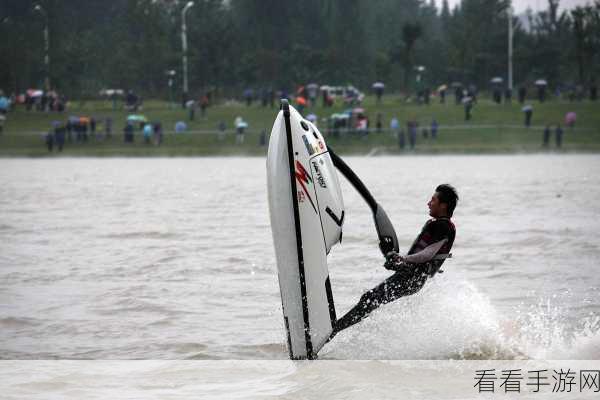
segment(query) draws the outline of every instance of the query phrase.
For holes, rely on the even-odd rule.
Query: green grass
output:
[[[443,105],[436,103],[426,106],[405,103],[400,97],[386,96],[382,105],[376,106],[373,97],[367,97],[363,104],[374,128],[376,113],[382,113],[385,130],[391,117],[396,116],[404,127],[408,119],[418,120],[421,127],[428,127],[433,117],[440,123],[440,131],[436,141],[422,139],[420,131],[415,151],[404,150],[403,153],[479,153],[534,152],[541,151],[542,126],[563,124],[565,113],[574,110],[579,118],[575,129],[565,128],[562,151],[600,152],[600,103],[584,102],[579,103],[551,102],[540,104],[534,101],[533,126],[527,130],[523,125],[524,117],[519,104],[515,102],[511,105],[497,105],[483,98],[473,109],[473,118],[468,124],[464,120],[464,108],[450,103]],[[258,145],[260,132],[264,129],[269,133],[278,110],[260,107],[257,103],[250,107],[234,102],[208,108],[206,118],[201,118],[197,111],[195,121],[187,122],[190,131],[215,131],[221,119],[228,125],[227,136],[220,142],[215,134],[186,133],[178,135],[166,134],[164,144],[158,147],[142,143],[140,135],[136,133],[136,144],[122,143],[122,129],[128,112],[123,110],[113,111],[111,102],[81,102],[71,103],[69,111],[64,114],[29,112],[20,107],[9,115],[0,139],[0,156],[48,156],[41,134],[49,129],[53,120],[65,120],[69,114],[93,116],[100,121],[107,117],[113,118],[113,139],[102,141],[91,140],[84,144],[67,144],[62,154],[69,156],[181,156],[204,155],[265,155],[266,149]],[[330,137],[327,142],[340,153],[365,154],[375,151],[379,153],[401,153],[396,140],[388,132],[360,138],[354,135],[343,135],[339,138]],[[171,131],[178,120],[187,121],[187,111],[177,108],[172,109],[166,102],[148,101],[142,113],[153,121],[161,121],[165,131]],[[233,130],[233,121],[239,114],[249,123],[244,145],[236,145]],[[318,106],[305,112],[315,112],[321,119],[346,108],[339,104],[326,110]]]

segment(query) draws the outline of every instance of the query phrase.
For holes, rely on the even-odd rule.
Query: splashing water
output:
[[[491,301],[470,282],[461,278],[433,280],[415,295],[401,299],[381,307],[360,323],[339,334],[321,353],[322,358],[350,359],[600,359],[600,317],[592,314],[582,322],[581,327],[569,332],[564,312],[546,300],[526,311],[516,310],[517,317],[504,317],[492,306]]]

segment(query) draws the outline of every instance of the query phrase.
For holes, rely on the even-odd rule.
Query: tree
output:
[[[408,87],[412,69],[414,65],[413,55],[416,42],[422,35],[423,30],[421,26],[418,22],[416,23],[404,23],[402,30],[402,39],[404,43],[404,70],[405,68],[404,83],[405,87]]]

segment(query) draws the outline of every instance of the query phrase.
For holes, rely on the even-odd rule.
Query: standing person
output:
[[[124,142],[127,143],[133,143],[134,141],[134,127],[131,121],[128,121],[125,127],[124,128]]]
[[[150,144],[152,138],[154,133],[152,124],[150,123],[145,123],[143,129],[143,135],[145,144]]]
[[[417,131],[417,127],[418,125],[416,121],[412,120],[407,123],[407,128],[408,132],[410,149],[413,150],[415,147],[416,143]]]
[[[551,132],[550,125],[546,125],[546,126],[543,132],[543,142],[542,146],[545,148],[547,148],[549,144],[550,136]]]
[[[108,140],[109,139],[112,137],[112,126],[113,122],[112,118],[108,117],[105,120],[105,136]]]
[[[44,90],[41,96],[41,97],[38,110],[39,111],[45,112],[49,110],[47,110],[48,101],[49,99],[47,91]]]
[[[54,133],[51,131],[50,131],[46,133],[45,138],[45,143],[49,152],[51,152],[53,151],[54,139]]]
[[[431,123],[431,137],[434,141],[437,137],[437,134],[439,126],[437,121],[435,120],[437,119],[433,119]]]
[[[201,117],[204,118],[206,114],[206,110],[209,104],[209,100],[205,93],[201,98],[200,101]]]
[[[556,128],[555,135],[555,140],[556,146],[557,148],[561,148],[562,144],[563,133],[563,129],[561,127],[559,123]]]
[[[598,97],[598,89],[595,81],[592,81],[590,88],[590,100],[592,101],[596,101]]]
[[[397,138],[398,137],[398,133],[400,128],[400,124],[398,118],[394,116],[390,121],[390,131],[393,136]]]
[[[471,117],[471,112],[473,105],[473,101],[471,97],[468,96],[463,99],[464,104],[465,116],[465,121],[470,121],[472,116]]]
[[[512,89],[508,88],[507,87],[504,94],[505,96],[505,103],[507,104],[511,104],[512,102]]]
[[[443,89],[439,91],[440,99],[440,104],[445,104],[446,90],[446,88],[443,88]]]
[[[79,118],[78,117],[75,121],[74,119],[73,128],[75,135],[76,143],[80,143],[83,142],[82,123],[81,123]]]
[[[189,121],[194,121],[195,117],[196,102],[194,100],[190,100],[186,102],[186,107],[188,108],[189,114]]]
[[[381,113],[377,113],[376,120],[376,132],[378,133],[382,133],[383,125],[383,118]]]
[[[218,125],[218,139],[219,141],[223,141],[225,139],[226,127],[226,123],[222,120],[221,120]]]
[[[0,92],[0,115],[5,115],[8,113],[10,105],[9,99],[6,97],[2,91],[1,89]]]
[[[87,118],[82,118],[81,117],[80,122],[82,133],[83,142],[86,142],[87,144],[88,138],[88,131],[89,119]]]
[[[161,122],[157,121],[158,122],[155,122],[153,127],[154,137],[154,146],[158,146],[162,143],[163,137],[162,125]]]
[[[544,85],[538,85],[537,87],[538,95],[538,99],[540,103],[543,103],[545,101],[546,93],[546,86]]]
[[[253,97],[253,90],[249,88],[247,88],[244,92],[243,94],[246,104],[247,107],[249,107],[252,105]]]
[[[533,112],[533,108],[531,105],[527,105],[521,109],[524,112],[525,116],[525,126],[529,128],[531,124],[531,121]]]
[[[99,138],[95,137],[96,131],[96,121],[94,117],[91,117],[90,120],[90,136],[94,137],[97,139]]]
[[[4,127],[5,122],[6,120],[6,116],[1,114],[0,115],[0,135],[2,135]]]
[[[67,120],[66,128],[67,138],[67,142],[71,143],[72,141],[72,134],[74,126],[73,125],[71,117],[70,116]]]
[[[518,99],[520,104],[523,104],[526,98],[527,92],[527,90],[525,86],[520,86],[518,92]]]
[[[454,92],[455,98],[455,103],[456,105],[460,105],[462,101],[463,93],[462,87],[456,87]]]
[[[422,289],[428,279],[433,278],[440,269],[446,258],[451,256],[450,252],[456,236],[456,228],[451,219],[458,200],[458,196],[455,188],[448,184],[442,184],[437,187],[431,199],[428,203],[430,219],[425,224],[406,255],[401,255],[391,251],[387,256],[383,267],[395,273],[380,284],[362,295],[358,303],[347,313],[341,318],[336,321],[331,338],[341,331],[361,321],[377,308],[405,296],[413,295]]]
[[[64,125],[62,124],[57,124],[57,126],[55,126],[54,133],[54,138],[59,152],[62,152],[64,146],[66,129]]]
[[[496,87],[493,91],[493,101],[498,104],[501,104],[502,95],[501,94],[500,88]]]
[[[268,90],[264,87],[260,89],[261,105],[264,108],[266,108],[269,103],[269,97]]]
[[[248,125],[247,124],[242,118],[243,117],[239,116],[235,118],[234,124],[236,128],[236,144],[242,144],[244,143],[244,139],[245,129]]]
[[[402,150],[405,148],[406,144],[406,140],[404,131],[400,128],[397,133],[397,136],[398,144],[401,150]]]

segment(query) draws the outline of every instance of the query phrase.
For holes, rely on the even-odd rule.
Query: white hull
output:
[[[334,244],[340,241],[344,216],[344,207],[337,176],[323,137],[314,125],[307,121],[292,107],[285,102],[275,121],[271,135],[267,159],[268,194],[271,223],[277,262],[279,282],[290,358],[294,359],[315,358],[318,352],[327,341],[332,331],[336,316],[327,265],[327,255]]]

